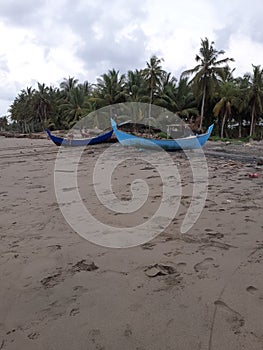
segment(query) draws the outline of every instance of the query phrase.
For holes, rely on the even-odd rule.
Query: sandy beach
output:
[[[180,226],[190,199],[189,188],[191,177],[185,156],[179,152],[172,155],[181,173],[183,191],[179,210],[175,218],[163,232],[151,241],[133,248],[117,249],[99,246],[84,239],[70,227],[61,213],[54,190],[54,166],[58,149],[50,140],[15,139],[0,137],[1,186],[0,257],[0,350],[156,350],[235,350],[242,349],[263,350],[263,167],[257,164],[259,158],[263,156],[263,144],[238,145],[210,142],[204,147],[209,171],[208,195],[205,206],[198,220],[186,234],[180,234]],[[97,158],[109,145],[90,146],[82,156],[79,171],[79,181],[87,189],[83,191],[83,199],[92,214],[106,223],[118,227],[132,226],[134,222],[148,219],[161,202],[161,180],[154,168],[146,165],[138,156],[138,151],[129,151],[134,160],[123,163],[113,178],[113,188],[122,200],[130,200],[130,183],[139,177],[150,183],[148,204],[133,215],[117,215],[100,204],[92,187],[92,171]],[[250,178],[249,173],[258,173],[258,178]],[[120,145],[116,148],[124,152]]]

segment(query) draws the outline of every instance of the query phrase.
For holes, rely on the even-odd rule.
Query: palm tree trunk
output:
[[[242,136],[242,119],[240,116],[239,120],[238,133],[238,138],[241,138]]]
[[[206,87],[204,87],[203,95],[202,100],[201,110],[200,123],[200,130],[202,129],[204,114],[204,109],[206,94]]]
[[[224,113],[224,114],[221,127],[221,138],[223,138],[224,134],[224,130],[226,119],[226,113]]]
[[[150,100],[149,109],[148,113],[149,112],[148,116],[148,120],[149,134],[150,132],[150,121],[151,113],[152,105],[153,93],[153,89],[151,86],[150,95]]]
[[[253,136],[254,128],[255,111],[255,101],[253,104],[251,115],[250,128],[250,132],[249,136],[251,137]]]
[[[150,101],[148,115],[149,120],[150,122],[151,113],[152,99],[152,91],[151,89]]]
[[[254,118],[252,128],[252,136],[256,136],[255,130],[256,132],[256,126],[257,116],[254,116]]]

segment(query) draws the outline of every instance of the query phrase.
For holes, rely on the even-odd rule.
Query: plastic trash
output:
[[[252,178],[258,178],[259,177],[258,173],[249,173],[249,177]]]

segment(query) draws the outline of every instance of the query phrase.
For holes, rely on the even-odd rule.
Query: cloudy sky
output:
[[[66,77],[73,76],[81,81],[96,82],[96,78],[113,67],[123,73],[130,69],[143,68],[151,55],[155,54],[164,59],[163,68],[171,72],[178,78],[183,70],[192,68],[196,65],[194,58],[200,47],[200,41],[206,37],[211,41],[215,41],[215,49],[227,51],[225,57],[231,57],[236,60],[230,67],[236,67],[235,75],[241,75],[252,70],[252,64],[263,66],[263,28],[262,24],[263,0],[182,0],[59,0],[0,0],[0,116],[7,114],[8,107],[21,89],[41,83],[56,86]]]

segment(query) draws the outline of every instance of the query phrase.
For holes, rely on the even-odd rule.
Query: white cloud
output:
[[[37,82],[56,85],[65,77],[72,76],[77,78],[94,82],[97,76],[112,68],[125,72],[129,69],[142,68],[153,53],[164,59],[163,67],[175,74],[177,78],[184,69],[191,68],[195,65],[195,55],[199,52],[201,38],[207,37],[215,42],[216,49],[225,49],[227,57],[232,57],[236,60],[231,66],[236,68],[235,73],[239,75],[252,70],[251,64],[261,64],[263,60],[263,32],[261,22],[263,7],[262,0],[253,0],[252,4],[244,0],[234,0],[230,2],[223,0],[167,0],[162,2],[155,0],[133,0],[124,4],[123,0],[115,0],[108,2],[101,0],[64,0],[36,2],[32,0],[24,0],[22,6],[20,0],[12,0],[0,3],[0,34],[1,38],[0,55],[0,115],[5,114],[8,106],[22,88],[33,85]]]
[[[55,43],[49,47],[39,43],[38,38],[32,30],[23,28],[10,27],[0,22],[1,47],[0,52],[1,58],[5,60],[5,67],[0,60],[0,85],[2,88],[0,94],[0,100],[1,104],[0,115],[6,114],[9,105],[21,89],[30,86],[34,86],[37,81],[44,82],[49,85],[56,84],[64,77],[76,75],[76,69],[79,75],[85,74],[84,63],[76,54],[76,50],[81,44],[81,40],[67,27],[60,32],[60,40],[57,39]]]
[[[263,44],[255,42],[250,38],[246,36],[239,34],[235,34],[237,35],[232,35],[230,41],[229,46],[229,50],[233,57],[238,57],[238,63],[236,66],[236,75],[242,75],[248,72],[252,72],[253,68],[252,65],[261,65],[262,67],[263,61]]]

